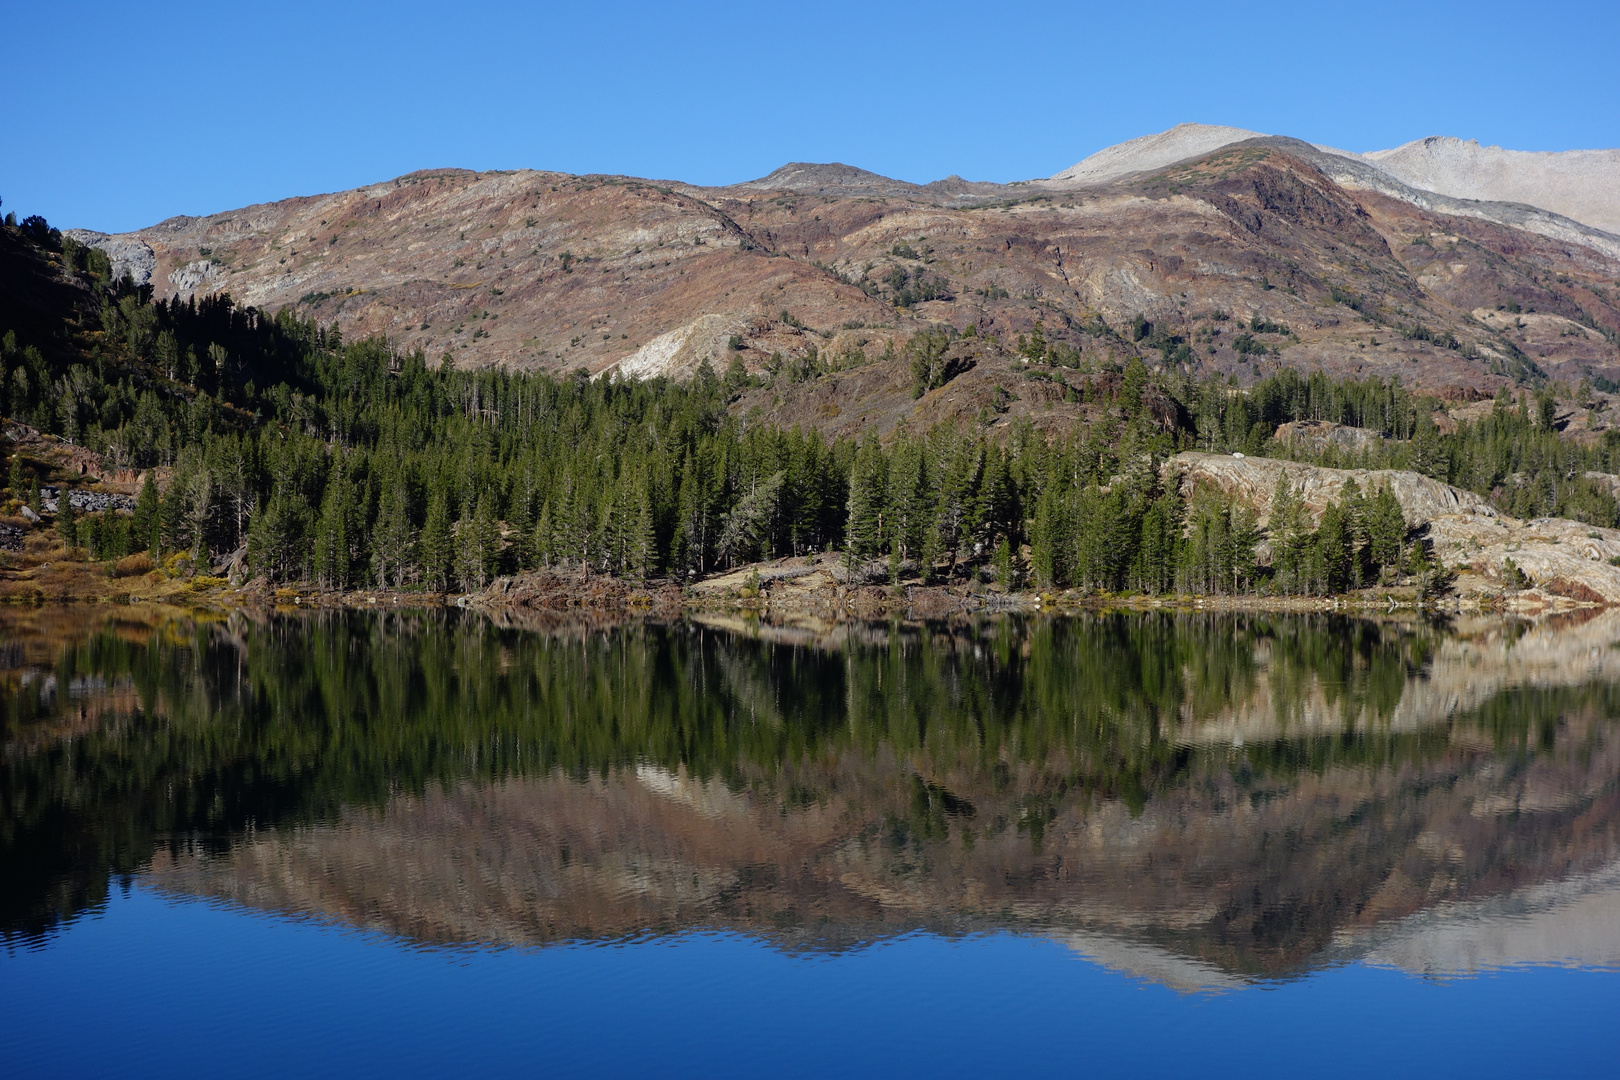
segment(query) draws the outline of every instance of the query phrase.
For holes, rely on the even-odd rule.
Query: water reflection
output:
[[[949,934],[1004,927],[1051,935],[1100,962],[1175,986],[1221,986],[1357,956],[1433,974],[1522,962],[1613,964],[1620,955],[1620,649],[1620,612],[1542,623],[1435,624],[1314,616],[1128,615],[932,626],[846,625],[825,632],[690,624],[539,632],[451,614],[335,615],[199,622],[129,612],[117,620],[43,611],[8,615],[0,664],[5,759],[0,777],[0,926],[12,942],[38,937],[103,902],[110,882],[131,875],[158,889],[327,919],[434,943],[542,944],[703,927],[739,929],[794,949],[830,949],[921,927]]]

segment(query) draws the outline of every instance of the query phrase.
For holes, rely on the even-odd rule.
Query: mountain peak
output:
[[[1192,123],[1182,123],[1162,132],[1136,138],[1103,149],[1051,177],[1049,182],[1065,186],[1080,186],[1105,183],[1131,175],[1156,169],[1210,152],[1235,142],[1262,137],[1261,133],[1233,127]]]
[[[920,190],[920,185],[894,179],[866,170],[836,162],[830,163],[791,162],[780,167],[764,177],[735,185],[739,188],[772,191],[788,191],[800,194],[829,194],[841,196],[856,196],[860,195],[891,196],[913,194]]]

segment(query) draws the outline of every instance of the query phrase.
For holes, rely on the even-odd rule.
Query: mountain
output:
[[[289,306],[354,335],[385,334],[393,343],[462,365],[676,376],[736,358],[755,371],[817,351],[882,350],[919,329],[939,323],[1013,340],[1035,330],[1073,350],[1078,363],[1106,367],[1138,354],[1200,374],[1215,372],[1246,382],[1281,365],[1342,375],[1381,375],[1467,397],[1508,378],[1620,376],[1620,239],[1537,207],[1465,199],[1416,189],[1369,158],[1239,129],[1188,125],[1106,150],[1051,179],[1003,185],[958,179],[916,185],[844,165],[791,164],[757,180],[717,188],[608,176],[431,169],[355,190],[175,219],[119,237],[77,232],[162,295],[224,293],[267,311]]]
[[[1542,208],[1611,233],[1620,234],[1620,149],[1553,152],[1514,151],[1449,137],[1427,137],[1393,149],[1369,152],[1361,156],[1412,187],[1467,199],[1522,203]]]
[[[1104,183],[1153,170],[1206,154],[1237,142],[1266,137],[1262,133],[1226,126],[1182,123],[1166,131],[1136,138],[1103,149],[1049,178],[1049,183],[1060,186],[1079,186]]]
[[[1397,148],[1361,154],[1225,126],[1184,123],[1168,130],[1108,147],[1042,182],[1047,185],[1068,188],[1104,183],[1147,172],[1249,140],[1295,145],[1338,182],[1350,187],[1376,190],[1408,202],[1449,213],[1464,213],[1522,227],[1534,218],[1545,236],[1557,233],[1574,242],[1597,246],[1611,255],[1620,255],[1620,150],[1577,150],[1561,152],[1510,151],[1449,137],[1427,137]],[[1464,202],[1513,205],[1462,206]],[[1545,217],[1565,219],[1558,223],[1540,221]],[[1568,222],[1587,228],[1570,230]],[[1591,236],[1591,229],[1611,236]],[[1438,202],[1425,195],[1442,196]]]

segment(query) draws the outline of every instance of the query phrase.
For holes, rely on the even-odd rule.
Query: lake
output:
[[[1560,1075],[1609,1071],[1620,1004],[1620,611],[1537,621],[1144,613],[932,624],[849,623],[810,629],[737,622],[612,625],[517,624],[461,612],[308,613],[208,619],[132,608],[0,611],[0,1069],[7,1077],[111,1075],[674,1075]]]

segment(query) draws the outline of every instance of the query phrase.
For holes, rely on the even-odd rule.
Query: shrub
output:
[[[122,578],[138,576],[148,573],[154,569],[155,565],[150,555],[144,551],[118,559],[114,564],[113,568],[114,576]]]

